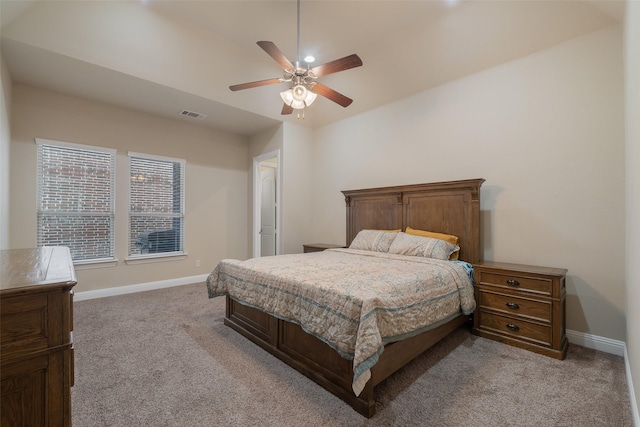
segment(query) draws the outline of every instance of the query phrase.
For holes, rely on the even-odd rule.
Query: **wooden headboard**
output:
[[[459,237],[460,259],[472,263],[476,263],[482,260],[480,240],[480,188],[485,179],[464,180],[411,185],[366,189],[343,191],[347,208],[347,235],[346,241],[348,246],[359,231],[363,229],[394,230],[400,229],[404,231],[407,226],[416,229],[455,235]]]

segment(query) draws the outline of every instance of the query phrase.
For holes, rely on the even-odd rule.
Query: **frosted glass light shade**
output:
[[[312,92],[302,85],[297,85],[292,88],[280,93],[281,98],[286,105],[290,106],[295,109],[302,109],[311,105],[315,100],[318,95]]]

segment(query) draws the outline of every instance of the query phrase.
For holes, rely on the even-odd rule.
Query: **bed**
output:
[[[375,415],[374,387],[444,337],[468,321],[475,306],[470,277],[470,264],[481,260],[479,198],[483,179],[455,181],[344,191],[347,215],[346,249],[333,249],[322,252],[257,258],[245,261],[223,260],[207,278],[209,297],[226,296],[226,324],[348,403],[366,418]],[[421,229],[458,237],[456,244],[446,243],[442,240],[417,237]],[[413,257],[414,241],[418,241],[421,252],[428,246],[429,256]],[[433,281],[432,285],[424,286],[425,281]],[[412,291],[407,288],[413,280]],[[432,307],[427,311],[427,301]]]

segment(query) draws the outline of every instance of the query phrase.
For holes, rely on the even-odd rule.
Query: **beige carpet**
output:
[[[467,329],[460,329],[380,385],[376,392],[377,414],[371,419],[364,418],[343,402],[224,325],[224,298],[208,299],[204,283],[141,293],[78,302],[74,305],[75,385],[72,390],[73,422],[74,427],[121,426],[410,426],[633,426],[623,358],[571,345],[566,361],[560,361],[471,335]]]

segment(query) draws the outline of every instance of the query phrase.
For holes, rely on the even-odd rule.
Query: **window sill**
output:
[[[114,258],[115,259],[86,260],[88,261],[74,261],[74,269],[79,270],[83,270],[114,267],[118,265],[118,260]]]
[[[152,263],[159,262],[170,261],[174,261],[186,259],[187,253],[183,252],[176,253],[175,251],[171,253],[162,253],[150,255],[143,255],[133,256],[125,258],[125,263],[133,265],[138,264]]]

